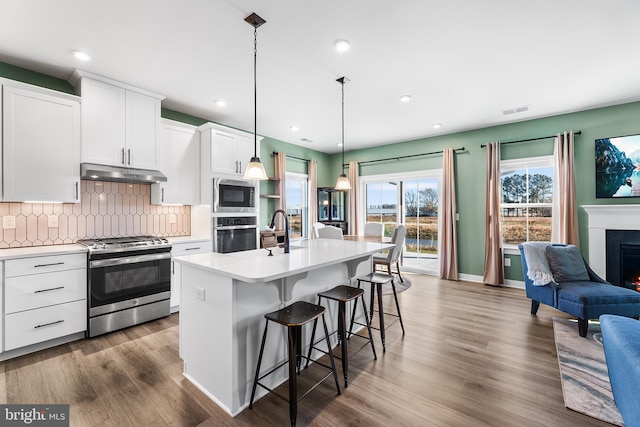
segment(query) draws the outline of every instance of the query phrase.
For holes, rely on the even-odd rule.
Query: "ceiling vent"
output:
[[[525,106],[516,107],[508,109],[501,111],[504,116],[521,113],[529,111],[530,107],[531,106]]]

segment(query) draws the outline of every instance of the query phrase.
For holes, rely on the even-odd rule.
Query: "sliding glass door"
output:
[[[361,178],[364,210],[365,214],[364,221],[381,222],[385,225],[385,236],[391,236],[395,227],[399,224],[404,224],[407,228],[407,235],[401,264],[403,269],[410,271],[414,271],[438,275],[439,265],[438,259],[439,203],[439,185],[441,170],[405,174],[387,175],[383,178],[378,176],[366,176]]]

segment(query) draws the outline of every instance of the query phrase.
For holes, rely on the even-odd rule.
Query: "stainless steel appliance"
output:
[[[171,267],[171,244],[165,239],[152,236],[136,236],[130,237],[81,240],[77,242],[88,248],[88,336],[92,337],[169,315],[170,311]]]
[[[257,249],[258,234],[259,228],[257,216],[218,216],[213,218],[213,248],[214,252],[227,253],[253,249]]]
[[[86,163],[81,163],[81,179],[88,180],[108,181],[134,183],[145,183],[147,184],[167,181],[166,176],[159,171],[155,170],[141,169],[137,168]],[[123,164],[125,164],[124,153],[124,149],[122,149],[122,157]]]
[[[213,181],[213,213],[253,213],[257,212],[256,203],[256,182],[233,180],[222,178],[215,178]]]

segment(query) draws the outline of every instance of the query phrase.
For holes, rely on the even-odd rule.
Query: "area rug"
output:
[[[622,418],[615,404],[609,380],[599,322],[590,321],[587,337],[583,338],[578,335],[578,325],[576,320],[556,318],[553,319],[555,341],[561,376],[564,401],[567,408],[580,412],[597,419],[619,426],[624,426]]]
[[[410,288],[412,284],[409,278],[403,272],[403,281],[400,280],[397,274],[394,274],[394,281],[396,290],[396,294],[402,292]],[[382,285],[382,294],[384,295],[393,294],[393,290],[390,282]]]

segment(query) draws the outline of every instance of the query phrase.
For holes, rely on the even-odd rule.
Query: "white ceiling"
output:
[[[315,0],[0,0],[0,61],[67,79],[75,67],[166,95],[164,107],[253,132],[253,28],[243,20],[253,11],[268,22],[258,29],[258,134],[329,153],[338,152],[341,135],[341,87],[335,80],[343,75],[352,80],[345,85],[345,150],[427,137],[591,108],[640,100],[640,0],[546,0],[530,1],[502,0]],[[337,53],[332,46],[336,39],[349,39],[352,48],[347,53]],[[75,49],[87,51],[93,59],[82,63],[70,54]],[[529,112],[504,116],[502,110],[529,105]],[[400,103],[398,98],[406,94],[413,96],[410,103]],[[220,109],[213,101],[223,99],[228,105]],[[299,132],[290,132],[291,125],[299,126]],[[438,131],[431,126],[442,123]]]

